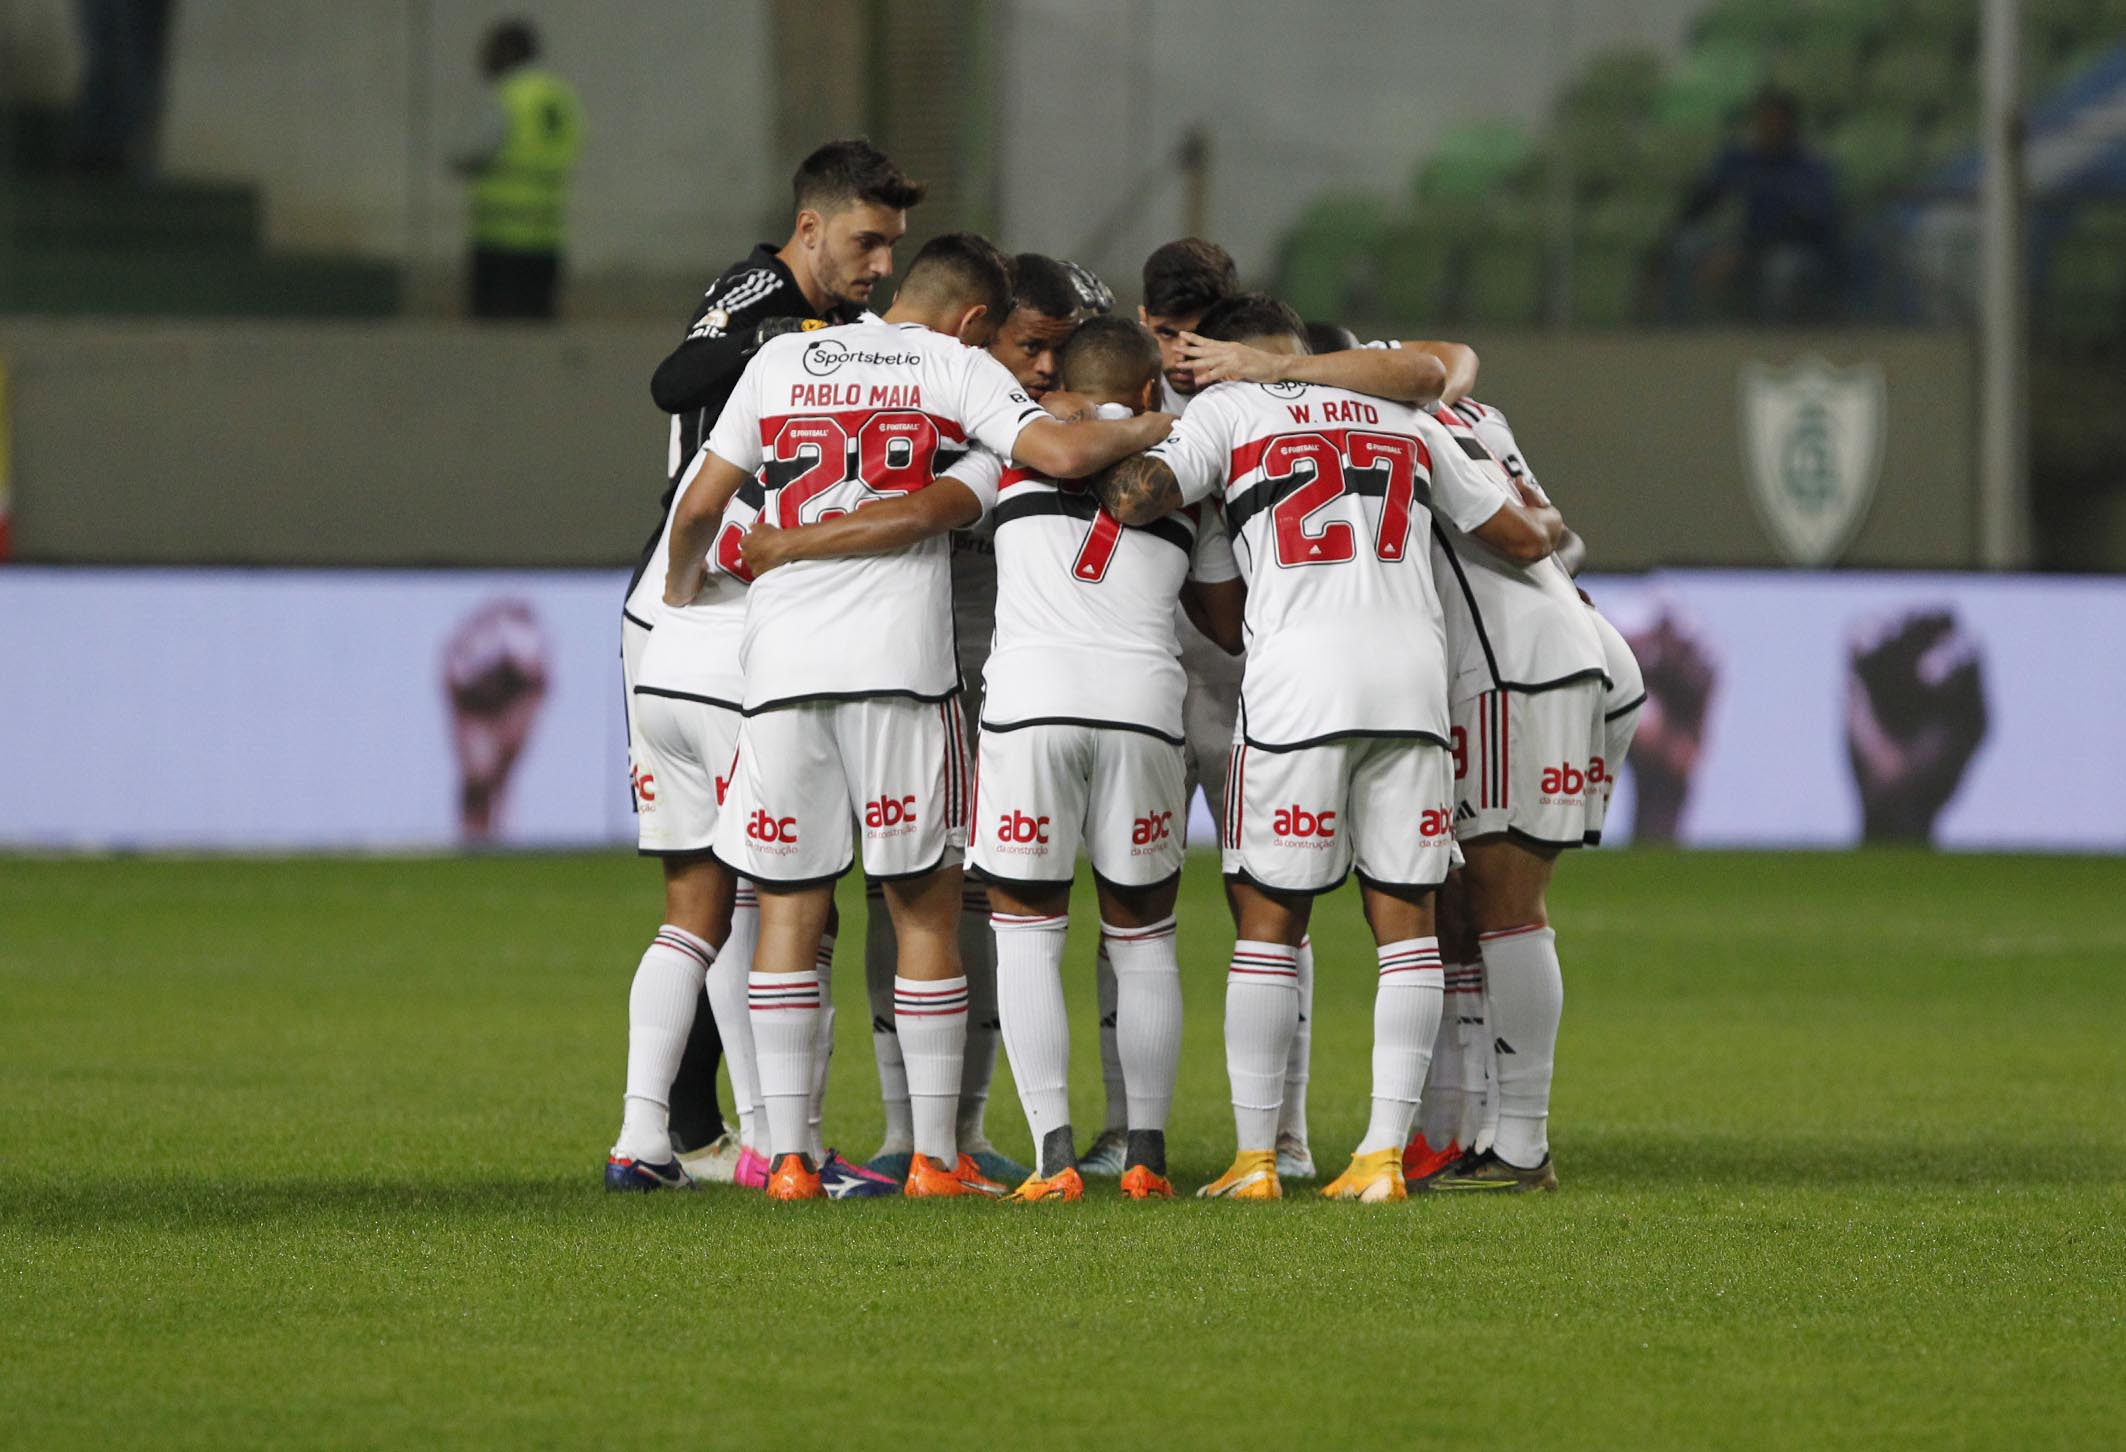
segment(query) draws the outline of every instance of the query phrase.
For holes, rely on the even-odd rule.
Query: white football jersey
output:
[[[657,693],[738,709],[744,692],[740,659],[749,577],[739,549],[745,533],[757,514],[763,497],[757,482],[748,482],[727,505],[708,555],[706,578],[697,599],[682,607],[662,604],[661,593],[668,564],[671,527],[680,502],[699,477],[705,456],[699,455],[680,480],[656,551],[644,576],[655,583],[659,601],[652,620],[654,627],[635,686]]]
[[[780,528],[794,528],[918,489],[947,474],[971,488],[988,512],[1002,465],[1025,424],[1047,416],[989,354],[917,324],[857,323],[774,338],[750,361],[705,448],[757,477],[765,495],[760,514]],[[749,591],[742,657],[746,711],[810,700],[892,695],[941,700],[959,688],[952,629],[948,539],[941,535],[883,555],[791,563],[765,575]]]
[[[1018,468],[1003,473],[994,519],[997,568],[996,629],[985,672],[984,729],[1005,729],[1042,722],[1116,726],[1146,731],[1180,745],[1185,683],[1176,636],[1174,603],[1186,578],[1212,583],[1236,579],[1239,570],[1215,505],[1193,505],[1144,527],[1122,527],[1081,481],[1058,483]]]
[[[1240,732],[1250,744],[1284,749],[1352,735],[1448,738],[1445,644],[1428,549],[1429,508],[1470,531],[1509,502],[1508,482],[1495,464],[1479,464],[1461,452],[1443,425],[1416,408],[1321,385],[1229,383],[1203,390],[1152,456],[1171,466],[1185,501],[1221,497],[1247,593],[1247,659],[1241,693]]]
[[[1504,559],[1447,520],[1434,521],[1433,564],[1441,596],[1453,674],[1450,695],[1456,702],[1491,689],[1540,690],[1583,679],[1607,680],[1602,643],[1569,575],[1554,557],[1526,566]],[[1502,412],[1467,398],[1432,411],[1467,455],[1495,460],[1505,472],[1541,494]]]

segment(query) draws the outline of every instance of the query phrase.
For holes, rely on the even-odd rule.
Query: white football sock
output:
[[[986,1143],[985,1115],[1001,1037],[994,935],[991,931],[986,889],[970,886],[964,889],[959,935],[963,973],[968,982],[969,1004],[955,1137],[964,1144],[978,1146]]]
[[[791,1153],[807,1153],[806,1117],[812,1078],[812,1064],[820,1005],[820,987],[816,972],[764,973],[754,969],[748,976],[748,999],[758,1071],[768,1124],[768,1156],[772,1163]]]
[[[832,992],[832,968],[836,936],[824,933],[815,961],[819,979],[821,1008],[815,1035],[812,1078],[809,1090],[807,1112],[807,1150],[816,1165],[824,1162],[826,1150],[822,1133],[823,1107],[834,1044],[835,1013]]]
[[[1227,981],[1224,1035],[1238,1146],[1242,1152],[1274,1150],[1285,1072],[1297,1016],[1297,947],[1243,939],[1235,943]]]
[[[1303,1143],[1308,1139],[1307,1116],[1307,1086],[1309,1078],[1311,1047],[1311,1028],[1315,962],[1310,937],[1303,937],[1295,961],[1298,972],[1298,1019],[1286,1064],[1283,1097],[1278,1128],[1280,1134],[1292,1134]]]
[[[957,1164],[956,1120],[968,1017],[968,991],[966,977],[924,981],[895,976],[894,985],[896,1027],[907,1072],[913,1129],[913,1149],[949,1170]]]
[[[1069,916],[995,914],[991,915],[1003,1036],[1010,1058],[1012,1072],[1036,1147],[1044,1143],[1049,1133],[1069,1125],[1069,1024],[1060,974]]]
[[[1128,1130],[1164,1132],[1173,1099],[1181,1046],[1183,1001],[1176,949],[1176,921],[1171,917],[1141,928],[1117,928],[1102,921],[1101,930],[1117,981],[1117,1049],[1125,1077]]]
[[[1408,1141],[1411,1124],[1419,1104],[1440,1019],[1444,983],[1437,938],[1424,936],[1379,946],[1372,1060],[1372,1107],[1367,1131],[1358,1148],[1359,1154],[1402,1148]]]
[[[896,1030],[893,991],[898,955],[897,940],[879,884],[866,883],[865,977],[870,1007],[873,1049],[880,1085],[884,1125],[881,1152],[908,1152],[913,1140],[907,1074]]]
[[[1104,934],[1096,954],[1096,991],[1099,1016],[1099,1039],[1104,1098],[1103,1132],[1126,1130],[1128,1124],[1127,1085],[1118,1043],[1118,983]]]
[[[1547,1119],[1557,1036],[1562,1013],[1563,987],[1554,931],[1546,926],[1531,925],[1482,935],[1481,946],[1486,970],[1499,1116],[1492,1149],[1509,1164],[1532,1169],[1547,1155]]]
[[[1439,1030],[1436,1036],[1421,1109],[1420,1124],[1429,1147],[1436,1152],[1458,1142],[1463,1117],[1462,1052],[1460,1023],[1467,970],[1460,964],[1444,964],[1443,972],[1445,986]]]
[[[758,909],[756,892],[749,883],[737,888],[730,935],[705,975],[709,1003],[718,1028],[740,1123],[740,1144],[766,1155],[766,1132],[747,996],[752,954],[758,931]]]
[[[669,1132],[669,1094],[684,1051],[706,972],[715,960],[715,952],[701,938],[672,925],[662,925],[638,964],[629,997],[629,1034],[623,1124],[613,1154],[658,1165],[673,1158]]]
[[[1491,1056],[1481,962],[1464,965],[1463,989],[1458,1005],[1462,1060],[1463,1116],[1457,1139],[1466,1150],[1479,1150],[1490,1100],[1489,1075]]]

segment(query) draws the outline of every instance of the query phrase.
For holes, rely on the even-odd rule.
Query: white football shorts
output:
[[[1124,728],[1074,724],[1038,724],[1006,730],[985,729],[980,738],[971,861],[982,874],[1002,882],[1055,887],[1071,883],[1081,846],[1098,877],[1122,887],[1144,887],[1165,881],[1182,870],[1187,803],[1182,747],[1152,735]]]
[[[740,729],[726,805],[715,839],[716,856],[740,875],[766,885],[792,886],[832,881],[850,868],[860,832],[866,875],[879,880],[914,878],[960,862],[966,839],[970,776],[964,721],[957,698],[924,702],[900,697],[870,697],[847,701],[810,702],[771,708],[746,717]]]
[[[632,698],[631,723],[635,756],[632,775],[636,802],[639,850],[646,855],[683,855],[707,851],[713,846],[742,718],[731,707],[638,687]]]
[[[1597,840],[1610,785],[1603,716],[1603,682],[1592,679],[1533,693],[1497,689],[1471,696],[1453,706],[1456,834],[1464,841],[1506,833],[1543,845],[1562,848]]]
[[[1408,738],[1350,737],[1288,751],[1272,751],[1237,741],[1232,748],[1224,806],[1223,869],[1266,888],[1290,892],[1322,892],[1335,888],[1354,867],[1364,883],[1407,889],[1435,889],[1446,880],[1452,853],[1452,757],[1437,742]]]

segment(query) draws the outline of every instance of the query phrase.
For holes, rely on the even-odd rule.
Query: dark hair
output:
[[[1161,371],[1161,356],[1158,342],[1146,328],[1132,319],[1098,314],[1081,325],[1063,349],[1060,366],[1065,388],[1077,391],[1128,393],[1142,387]]]
[[[1359,340],[1351,330],[1339,324],[1331,322],[1309,320],[1304,323],[1306,339],[1312,352],[1317,354],[1355,349],[1360,346]]]
[[[1219,245],[1197,238],[1185,238],[1162,245],[1148,256],[1142,271],[1143,306],[1148,313],[1172,316],[1196,315],[1238,289],[1237,269],[1230,255]]]
[[[1071,320],[1079,311],[1080,298],[1069,274],[1061,263],[1045,255],[1027,252],[1018,254],[1011,259],[1013,287],[1012,305],[1054,319]]]
[[[1213,304],[1204,314],[1194,331],[1204,337],[1224,341],[1240,341],[1252,338],[1288,335],[1307,347],[1308,337],[1307,326],[1290,306],[1266,293],[1247,292],[1232,294]]]
[[[519,64],[529,62],[538,56],[540,47],[537,31],[530,21],[520,18],[500,20],[490,27],[483,40],[481,51],[483,65],[492,74],[497,74]]]
[[[907,178],[890,158],[862,137],[829,142],[817,148],[801,163],[792,180],[795,208],[828,211],[863,201],[902,211],[921,203],[926,187]]]
[[[986,306],[991,319],[1001,324],[1012,302],[1011,273],[1007,258],[986,238],[971,232],[945,233],[928,241],[912,260],[896,298],[908,295]]]

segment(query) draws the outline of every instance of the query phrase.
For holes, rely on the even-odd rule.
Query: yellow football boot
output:
[[[1240,1151],[1229,1169],[1217,1179],[1196,1192],[1199,1198],[1229,1198],[1247,1200],[1279,1200],[1282,1194],[1274,1150]]]
[[[1354,1154],[1350,1166],[1320,1192],[1325,1198],[1372,1203],[1403,1201],[1407,1196],[1400,1148],[1391,1148],[1364,1154]]]

